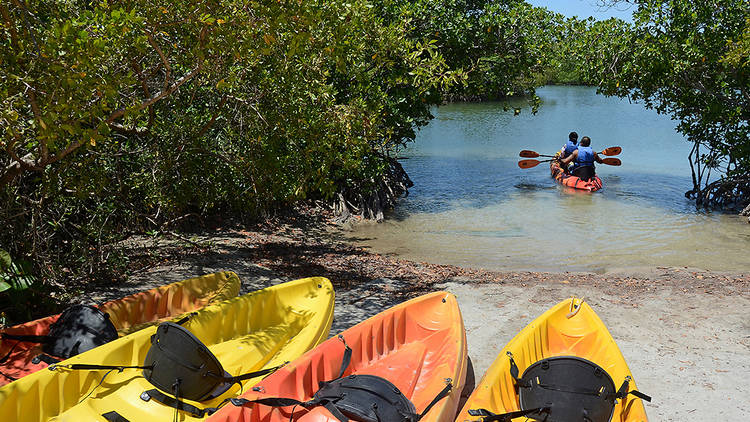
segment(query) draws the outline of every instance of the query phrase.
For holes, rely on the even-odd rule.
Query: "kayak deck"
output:
[[[220,272],[188,279],[158,287],[104,303],[98,307],[103,312],[109,315],[110,320],[118,331],[119,337],[168,319],[176,318],[201,308],[211,303],[235,297],[239,294],[240,280],[234,272]],[[9,339],[0,341],[0,356],[7,356],[7,360],[0,364],[0,386],[47,367],[45,362],[33,363],[32,359],[42,353],[42,348],[38,343],[24,342]],[[58,320],[58,314],[3,329],[1,332],[16,335],[44,335],[48,333],[52,324]]]
[[[341,333],[352,352],[351,362],[344,373],[344,377],[355,375],[374,375],[387,379],[413,403],[419,414],[446,385],[446,379],[450,379],[453,385],[450,395],[437,403],[421,421],[453,422],[467,370],[467,352],[463,322],[455,297],[445,292],[436,292],[397,305]],[[335,336],[268,377],[255,386],[261,392],[249,391],[242,396],[248,400],[269,397],[293,398],[302,401],[311,399],[319,388],[319,382],[336,378],[341,366],[345,348],[343,342]],[[209,422],[249,421],[260,422],[339,422],[328,410],[322,407],[272,407],[256,404],[248,404],[239,408],[229,404],[209,418]]]
[[[229,374],[234,375],[280,365],[297,357],[326,338],[333,318],[333,288],[327,279],[314,277],[281,284],[208,306],[194,314],[183,326],[206,345]],[[0,388],[0,420],[29,421],[67,421],[102,420],[105,413],[115,412],[128,421],[171,420],[175,417],[175,409],[161,404],[153,399],[145,401],[140,398],[143,392],[156,387],[145,380],[140,369],[127,369],[121,372],[104,370],[71,370],[59,367],[53,371],[40,371]],[[66,360],[62,364],[142,365],[151,345],[151,337],[158,329],[154,326],[136,332]],[[226,398],[233,397],[259,380],[259,378],[243,381],[244,387],[236,384],[216,398],[201,402],[183,400],[188,403],[200,408],[217,406]],[[178,420],[201,420],[184,411],[179,411]]]
[[[587,303],[577,299],[567,299],[556,305],[525,327],[502,349],[460,412],[457,421],[480,421],[481,417],[468,415],[470,409],[485,409],[497,414],[520,410],[519,399],[510,370],[511,364],[506,352],[511,352],[521,375],[531,365],[546,358],[557,356],[574,356],[588,360],[600,366],[612,377],[617,388],[625,378],[632,375],[616,343],[603,323]],[[631,422],[647,422],[645,410],[641,399],[631,396],[627,396],[615,405],[612,421]],[[629,390],[637,390],[635,381],[630,381]],[[519,417],[513,421],[525,421],[526,417]]]

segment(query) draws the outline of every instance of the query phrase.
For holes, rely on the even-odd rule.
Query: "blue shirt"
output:
[[[561,158],[565,158],[569,156],[574,151],[578,148],[577,144],[572,142],[573,141],[568,140],[564,147],[563,153]]]
[[[595,158],[594,157],[594,152],[591,146],[587,147],[580,146],[578,149],[578,153],[574,168],[584,167],[585,166],[589,166],[594,167]]]

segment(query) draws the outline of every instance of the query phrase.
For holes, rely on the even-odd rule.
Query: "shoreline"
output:
[[[288,280],[310,276],[324,276],[332,281],[336,290],[336,303],[331,336],[391,306],[430,291],[446,290],[457,296],[466,327],[469,352],[477,382],[503,346],[522,328],[557,302],[571,296],[584,297],[604,321],[628,362],[640,390],[654,397],[654,401],[645,405],[652,420],[678,421],[716,417],[716,408],[724,419],[741,420],[750,412],[750,405],[744,399],[750,391],[743,379],[750,369],[750,273],[713,272],[689,268],[659,267],[601,274],[564,272],[492,271],[409,261],[373,253],[344,241],[330,228],[336,225],[327,215],[298,216],[280,218],[256,227],[206,232],[193,236],[189,248],[179,240],[159,241],[154,244],[134,245],[134,250],[141,248],[182,248],[183,252],[149,268],[143,268],[118,285],[90,286],[85,300],[99,302],[155,286],[203,274],[224,270],[235,271],[243,281],[241,294]]]

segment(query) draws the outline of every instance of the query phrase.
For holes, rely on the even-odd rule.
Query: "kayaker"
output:
[[[571,155],[578,147],[577,143],[578,141],[578,134],[574,131],[569,133],[569,139],[566,143],[562,148],[560,152],[560,157],[564,159]]]
[[[582,137],[577,149],[565,158],[561,159],[561,167],[567,168],[570,163],[573,163],[570,173],[584,181],[587,181],[595,176],[595,162],[602,163],[602,159],[598,155],[590,146],[592,140],[587,136]]]

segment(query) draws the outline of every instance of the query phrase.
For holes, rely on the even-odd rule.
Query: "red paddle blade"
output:
[[[611,147],[607,148],[601,152],[602,155],[609,156],[613,156],[618,155],[622,152],[622,148],[618,146],[613,146],[615,147]]]
[[[603,164],[605,164],[613,166],[621,166],[621,160],[617,158],[606,158],[602,160]]]
[[[536,158],[540,156],[540,154],[534,151],[528,150],[522,150],[519,154],[520,157],[529,158]]]
[[[540,162],[539,160],[534,160],[531,159],[527,160],[521,160],[518,162],[518,166],[523,169],[526,169],[531,168],[536,166],[541,163]]]

